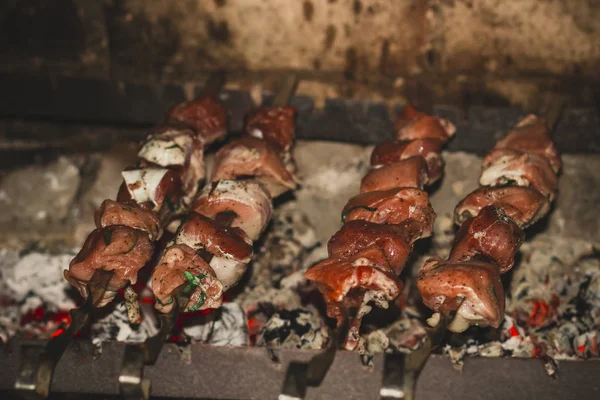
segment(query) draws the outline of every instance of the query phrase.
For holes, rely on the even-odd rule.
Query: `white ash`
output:
[[[308,309],[286,310],[282,310],[274,314],[263,326],[260,330],[256,344],[259,346],[267,346],[271,348],[319,349],[324,347],[327,342],[329,337],[327,328],[322,319],[314,309],[310,308]]]
[[[224,303],[221,308],[205,315],[194,317],[186,318],[183,329],[184,333],[193,339],[208,344],[216,346],[248,346],[248,332],[246,316],[243,310],[238,304],[232,303]]]
[[[18,306],[13,304],[14,305],[5,305],[0,308],[0,343],[7,343],[9,339],[15,335],[19,332],[21,327],[20,324],[21,315]]]
[[[90,332],[92,337],[101,342],[111,340],[116,340],[122,342],[142,342],[148,337],[150,333],[144,324],[134,327],[129,324],[127,316],[127,311],[124,303],[120,302],[115,305],[113,310],[106,315],[100,318],[96,318],[91,326]]]
[[[67,292],[71,287],[63,276],[63,271],[68,265],[74,254],[66,254],[54,255],[35,252],[24,255],[20,258],[12,256],[3,257],[0,272],[0,281],[6,285],[6,294],[15,301],[20,301],[29,296],[37,296],[44,302],[46,307],[57,309],[69,309],[74,306],[74,302]]]

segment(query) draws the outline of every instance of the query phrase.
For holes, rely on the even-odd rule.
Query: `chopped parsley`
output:
[[[104,241],[106,246],[110,245],[112,236],[112,229],[104,233],[104,237],[103,235]]]
[[[187,271],[183,271],[184,277],[188,282],[184,290],[184,294],[187,296],[191,295],[195,287],[200,287],[200,283],[202,279],[206,277],[206,275],[202,273],[196,276],[191,273]],[[206,299],[206,296],[204,292],[201,292],[199,300],[191,307],[188,308],[188,311],[191,312],[195,311],[201,307],[204,303]]]

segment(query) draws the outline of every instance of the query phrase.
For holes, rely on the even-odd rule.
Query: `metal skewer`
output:
[[[15,389],[31,397],[37,397],[46,398],[49,394],[53,373],[56,365],[69,345],[73,340],[78,332],[89,323],[91,312],[101,300],[105,293],[109,283],[115,272],[97,269],[87,285],[87,300],[80,306],[69,311],[71,321],[69,327],[61,334],[53,338],[41,349],[36,346],[27,346],[23,349],[24,355],[22,364],[19,369],[18,377],[14,385]]]
[[[119,383],[121,398],[132,400],[148,400],[150,396],[151,386],[150,380],[143,377],[145,365],[151,365],[155,364],[166,341],[171,333],[180,312],[184,311],[189,299],[185,291],[185,284],[174,291],[175,304],[169,313],[159,313],[160,330],[156,335],[149,337],[141,344],[131,344],[126,346],[121,372],[119,376]],[[272,103],[273,108],[287,105],[297,86],[297,79],[293,74],[284,78]],[[233,212],[221,212],[214,218],[221,226],[230,226],[236,216]],[[204,250],[199,254],[208,265],[212,261],[213,255]]]

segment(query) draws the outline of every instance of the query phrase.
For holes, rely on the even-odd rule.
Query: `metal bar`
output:
[[[463,373],[456,371],[448,357],[434,354],[428,360],[417,382],[416,400],[480,400],[526,400],[531,399],[568,400],[597,398],[600,391],[600,360],[561,361],[559,380],[548,379],[539,359],[468,357],[465,361]],[[147,367],[144,375],[153,382],[152,395],[156,397],[209,399],[275,399],[279,394],[286,369],[291,362],[304,362],[320,352],[312,350],[276,349],[280,364],[274,364],[263,347],[220,347],[192,344],[186,348],[184,358],[180,346],[168,343],[155,366]],[[104,398],[119,395],[118,378],[120,364],[127,344],[114,341],[103,342],[101,355],[93,350],[97,347],[89,340],[77,339],[58,363],[51,389],[53,394],[72,393],[80,396],[99,395]],[[372,368],[365,368],[356,352],[339,351],[322,386],[308,389],[306,398],[324,400],[357,399],[378,399],[383,374],[384,354],[375,354]],[[0,348],[0,399],[9,397],[22,356],[18,350],[26,344],[35,345],[39,341],[13,340]]]

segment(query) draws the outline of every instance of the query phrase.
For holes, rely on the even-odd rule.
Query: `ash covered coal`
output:
[[[306,310],[299,309],[293,310],[282,310],[273,314],[269,320],[261,327],[256,344],[258,346],[268,346],[272,348],[318,349],[323,348],[329,339],[328,329],[323,320],[314,309],[310,308]]]
[[[308,220],[305,213],[299,210],[296,201],[291,201],[276,208],[271,226],[265,235],[264,241],[258,250],[251,265],[249,278],[240,292],[233,300],[242,306],[249,319],[249,334],[252,342],[257,341],[257,335],[261,329],[277,312],[298,310],[303,307],[302,294],[306,285],[303,273],[308,266],[308,260],[318,244],[314,229]]]

